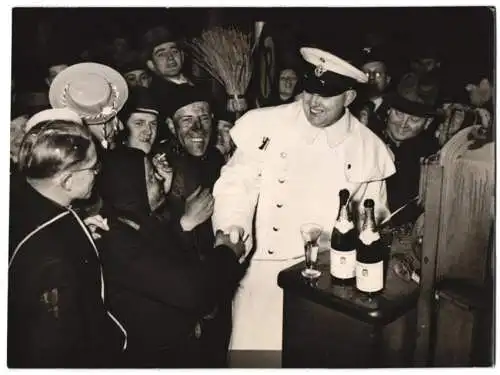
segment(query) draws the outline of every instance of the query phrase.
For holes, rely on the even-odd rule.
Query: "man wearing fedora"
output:
[[[142,87],[148,88],[151,83],[152,78],[147,69],[145,61],[141,58],[141,54],[137,51],[132,51],[123,62],[117,63],[118,70],[119,70],[126,80],[129,88]]]
[[[274,351],[275,359],[279,362],[282,339],[282,325],[283,295],[277,284],[277,276],[280,271],[298,262],[305,255],[299,226],[308,222],[318,223],[324,229],[319,243],[327,246],[338,210],[338,191],[348,189],[354,202],[361,203],[369,197],[375,201],[376,216],[379,220],[388,215],[385,180],[396,171],[387,148],[378,137],[351,115],[347,108],[355,98],[357,84],[368,82],[365,74],[344,60],[327,52],[314,48],[301,48],[300,52],[308,65],[303,83],[304,90],[301,100],[282,106],[251,110],[239,119],[231,131],[231,135],[237,147],[233,156],[223,168],[214,188],[215,207],[212,219],[214,228],[229,233],[234,237],[252,235],[255,229],[255,238],[246,242],[254,254],[235,300],[231,349],[235,350]]]
[[[117,115],[125,103],[128,97],[128,86],[122,75],[113,69],[105,65],[90,62],[75,64],[65,69],[56,76],[52,82],[49,92],[50,105],[54,108],[67,108],[79,114],[94,136],[102,149],[112,149],[116,142],[115,138],[123,126],[119,120]]]
[[[153,73],[153,77],[150,86],[149,85],[155,99],[160,105],[162,114],[169,109],[163,107],[168,107],[168,101],[178,95],[179,90],[183,90],[187,87],[197,87],[204,86],[200,81],[186,76],[184,69],[186,56],[178,36],[174,35],[172,31],[162,26],[158,26],[149,30],[143,37],[144,52],[147,59],[147,67]],[[168,139],[170,135],[168,129],[162,124],[159,129],[159,140]]]
[[[399,208],[418,195],[419,189],[420,167],[420,158],[429,156],[438,151],[439,145],[434,135],[434,123],[437,113],[433,100],[420,97],[415,87],[409,89],[400,84],[395,92],[387,96],[387,113],[384,128],[377,133],[387,145],[393,155],[396,168],[396,173],[387,179],[387,190],[389,209],[393,211]],[[393,219],[395,224],[416,219],[416,214],[413,209],[408,209]]]

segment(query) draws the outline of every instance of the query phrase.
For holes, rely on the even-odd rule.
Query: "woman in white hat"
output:
[[[128,88],[125,80],[116,70],[104,65],[90,62],[72,65],[58,74],[51,84],[49,94],[50,104],[55,108],[68,108],[78,114],[104,149],[113,148],[115,144],[115,138],[118,132],[124,127],[116,116],[125,103],[128,97]]]

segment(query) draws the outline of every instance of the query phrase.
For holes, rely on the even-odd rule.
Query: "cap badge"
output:
[[[322,76],[325,72],[326,70],[324,66],[322,65],[317,65],[315,69],[315,73],[316,77],[318,77]]]
[[[324,65],[326,62],[326,60],[322,57],[318,60],[320,60],[320,64],[316,66],[315,71],[316,78],[321,76],[325,73],[326,69]]]

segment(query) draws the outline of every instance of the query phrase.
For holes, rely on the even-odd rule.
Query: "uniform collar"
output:
[[[301,131],[303,139],[309,144],[313,144],[318,138],[326,136],[329,147],[333,149],[343,142],[352,132],[351,115],[347,107],[343,116],[334,124],[322,129],[313,127],[308,121],[302,109],[302,113],[303,120],[302,122]]]

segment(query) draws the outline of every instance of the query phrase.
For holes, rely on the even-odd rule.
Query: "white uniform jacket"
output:
[[[234,155],[223,168],[214,188],[215,205],[212,220],[215,229],[227,230],[232,225],[242,226],[247,234],[251,234],[253,220],[256,213],[255,230],[256,249],[249,271],[241,285],[242,289],[253,289],[251,305],[244,308],[245,317],[240,324],[249,325],[239,346],[239,316],[238,301],[246,297],[237,296],[233,334],[233,349],[281,349],[281,318],[265,328],[262,321],[268,316],[271,301],[266,301],[255,289],[279,289],[276,280],[277,273],[285,267],[298,262],[304,253],[300,229],[301,224],[309,222],[320,224],[325,229],[319,244],[328,247],[330,235],[338,212],[338,192],[344,188],[349,189],[354,205],[362,206],[363,199],[372,198],[375,203],[376,215],[379,220],[388,215],[385,180],[396,171],[387,147],[379,138],[347,111],[337,123],[324,129],[316,128],[309,124],[303,111],[302,100],[289,104],[249,111],[237,121],[230,133],[237,147]],[[281,293],[268,296],[276,306],[277,314],[281,317]],[[254,323],[248,315],[248,310],[256,310],[261,301],[264,317],[253,313]],[[272,325],[279,325],[279,337],[273,336],[270,332]],[[267,285],[254,286],[250,278],[258,278],[260,285],[266,279]],[[264,277],[257,267],[266,267],[269,271]],[[261,337],[257,337],[260,326],[265,331]],[[274,261],[273,271],[269,270],[270,264],[264,261]]]

